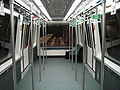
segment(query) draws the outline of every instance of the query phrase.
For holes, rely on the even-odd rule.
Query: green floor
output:
[[[38,69],[39,65],[38,61],[37,59],[35,63],[34,64],[34,80],[35,90],[82,90],[82,64],[79,64],[78,67],[78,80],[76,83],[74,73],[75,70],[72,71],[71,69],[71,65],[69,61],[63,58],[48,58],[45,71],[42,71],[42,80],[40,83],[39,78],[39,67]],[[85,90],[100,90],[98,83],[97,84],[96,79],[95,81],[86,69],[86,77]],[[24,78],[19,84],[17,88],[17,90],[32,90],[31,85],[31,73],[30,70]]]

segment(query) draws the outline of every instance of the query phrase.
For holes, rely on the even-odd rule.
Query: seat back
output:
[[[77,47],[74,48],[76,49],[72,52],[76,52],[77,49],[77,55],[81,47],[81,45],[77,44]]]

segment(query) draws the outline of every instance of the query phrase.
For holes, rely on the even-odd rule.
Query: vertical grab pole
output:
[[[44,26],[44,21],[43,23],[43,70],[45,70],[45,63],[44,52],[44,48],[45,44],[44,41],[45,43],[45,39]]]
[[[24,45],[25,41],[24,43],[25,34],[24,36],[25,32],[25,21],[23,21],[23,25],[24,25],[23,29],[23,33],[22,46],[22,54],[23,66],[23,71],[24,69],[24,47],[25,43]]]
[[[40,49],[41,51],[40,44],[40,26],[41,28],[40,24],[40,20],[39,18],[39,22],[38,35],[38,43],[39,55],[39,80],[41,81],[42,80],[41,77],[41,54]]]
[[[73,69],[73,43],[74,45],[73,38],[73,25],[72,28],[72,71]]]
[[[103,90],[104,78],[104,62],[105,48],[105,26],[106,18],[105,20],[106,16],[106,15],[105,11],[106,13],[105,7],[106,9],[105,2],[106,4],[106,0],[102,0],[103,13],[102,20],[102,49],[101,62],[101,81],[100,79],[101,90]]]
[[[31,24],[30,28],[31,32],[30,30],[31,34],[31,40],[30,38],[31,42],[31,48],[30,52],[31,50],[31,55],[29,57],[31,56],[30,61],[31,66],[31,70],[32,82],[32,90],[34,90],[34,77],[33,70],[34,72],[33,61],[33,39],[32,30],[33,32],[32,28],[33,30],[32,25],[32,6],[33,6],[31,1],[30,10],[30,14],[31,12],[30,18]]]
[[[86,57],[86,47],[85,40],[86,34],[85,21],[85,13],[83,16],[84,21],[83,22],[83,85],[82,90],[85,90],[85,69]],[[85,10],[85,1],[84,3],[84,12]]]
[[[76,50],[75,54],[76,52],[75,57],[75,81],[77,81],[77,61],[78,63],[77,58],[77,53],[78,51],[77,46],[78,42],[78,38],[77,35],[78,37],[77,32],[78,30],[77,25],[77,21],[76,23],[76,28],[75,26],[76,36]]]
[[[85,67],[86,59],[86,55],[85,52],[86,54],[86,50],[85,47],[86,49],[85,42],[85,14],[84,17],[84,23],[83,28],[84,26],[83,35],[83,90],[85,89]]]
[[[45,50],[46,52],[45,51],[46,57],[46,64],[47,62],[47,41],[46,39],[45,46]],[[46,22],[45,23],[45,35],[47,39],[47,33]]]
[[[70,51],[70,31],[71,27],[69,23],[69,53]],[[69,55],[69,60],[71,63],[70,56],[70,52]]]
[[[9,1],[10,5],[10,13],[11,27],[11,38],[12,52],[12,60],[13,68],[12,66],[13,70],[13,78],[14,90],[16,90],[17,85],[16,82],[16,66],[15,55],[15,51],[14,38],[14,14],[13,16],[14,8],[14,0],[11,0]]]

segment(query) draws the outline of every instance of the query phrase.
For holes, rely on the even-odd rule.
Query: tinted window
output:
[[[106,16],[106,48],[108,55],[109,59],[110,57],[114,58],[115,63],[116,62],[120,61],[120,11],[116,11],[118,12],[114,15],[110,15],[110,14],[109,12]]]
[[[25,45],[24,48],[26,48],[28,46],[30,33],[30,24],[25,24],[24,37],[24,41]]]
[[[86,23],[88,22],[85,22],[86,30],[87,39],[87,43],[89,47],[92,47],[92,38],[91,34],[90,25]]]
[[[10,50],[11,52],[10,48],[11,50],[10,45],[11,32],[10,21],[10,15],[9,14],[5,14],[5,16],[0,16],[0,63],[1,63],[5,61],[10,58],[11,58],[11,57]],[[17,18],[16,17],[14,18],[15,22],[14,20],[15,24],[15,40],[16,38],[17,24]]]
[[[61,23],[52,23],[54,24],[48,23],[47,26],[47,36],[45,37],[47,42],[47,46],[51,48],[51,47],[56,48],[56,47],[59,48],[68,48],[69,44],[69,25],[68,23],[63,24]],[[75,33],[75,28],[74,26],[73,31],[73,40],[75,42],[73,42],[75,46],[76,41],[75,36],[76,38]],[[70,33],[71,31],[70,36],[72,36],[72,32],[70,28]],[[71,40],[72,38],[72,37],[70,37]],[[70,44],[72,44],[71,42]]]

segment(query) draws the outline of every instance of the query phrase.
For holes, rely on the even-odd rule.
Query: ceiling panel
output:
[[[41,0],[41,1],[48,12],[50,16],[53,20],[63,20],[63,19],[72,5],[72,3],[75,1],[73,0]]]

